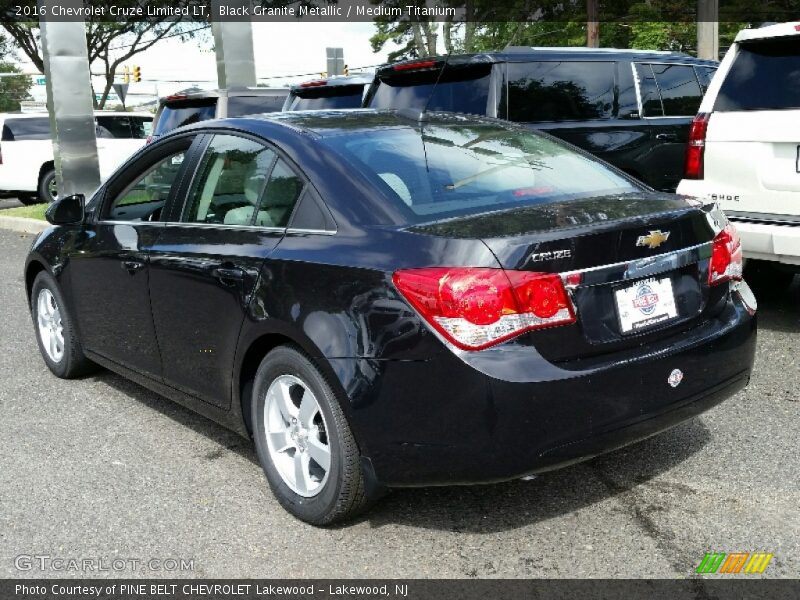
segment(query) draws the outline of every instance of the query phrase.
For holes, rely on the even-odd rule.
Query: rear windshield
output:
[[[399,205],[408,208],[409,222],[414,223],[535,204],[547,204],[582,197],[639,191],[632,183],[600,163],[536,133],[484,124],[432,124],[420,127],[348,133],[325,138],[326,143],[343,155]]]
[[[2,141],[15,141],[46,140],[50,140],[50,125],[48,117],[34,118],[6,118],[2,132]]]
[[[255,95],[253,96],[229,96],[228,100],[227,113],[227,117],[236,117],[245,115],[277,112],[282,110],[286,95]]]
[[[152,118],[139,116],[96,116],[96,131],[97,137],[107,138],[128,139],[145,139],[149,133],[151,128]]]
[[[362,104],[364,84],[357,85],[323,86],[317,88],[311,88],[303,90],[294,90],[291,94],[291,100],[286,110],[292,111],[309,110],[337,109],[360,108]]]
[[[776,110],[800,108],[800,35],[788,39],[760,40],[740,44],[737,55],[727,75],[722,84],[715,103],[714,111]]]
[[[427,110],[447,111],[481,115],[486,115],[489,96],[491,64],[480,64],[467,67],[448,67],[440,76],[440,69],[413,71],[384,74],[379,77],[376,88],[369,101],[369,108],[403,108],[422,109],[427,106]]]
[[[161,135],[183,125],[187,125],[215,118],[216,98],[207,98],[209,99],[185,101],[170,102],[165,105],[155,126],[154,135]]]

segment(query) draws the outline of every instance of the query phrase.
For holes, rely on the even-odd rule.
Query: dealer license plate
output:
[[[640,281],[628,287],[616,290],[615,294],[621,330],[622,334],[634,332],[659,324],[677,317],[677,312],[674,295],[670,278],[657,279],[652,278]]]

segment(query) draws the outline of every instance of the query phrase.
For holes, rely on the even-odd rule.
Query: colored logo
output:
[[[645,315],[649,315],[653,313],[658,303],[659,297],[648,284],[642,284],[639,288],[633,301],[633,306],[641,311]]]
[[[671,387],[675,388],[681,383],[684,376],[681,370],[676,368],[670,374],[668,378],[668,383]]]
[[[636,246],[639,247],[649,247],[650,249],[654,249],[667,241],[670,235],[670,231],[664,232],[657,230],[652,230],[646,235],[637,237]]]
[[[728,574],[749,573],[763,573],[774,556],[772,553],[753,553],[743,552],[741,553],[706,553],[704,557],[696,569],[697,573],[702,574],[721,573]]]

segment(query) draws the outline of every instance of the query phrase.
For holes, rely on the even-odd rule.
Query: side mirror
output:
[[[67,196],[56,199],[48,208],[45,213],[45,217],[48,222],[54,225],[82,224],[85,217],[85,197],[80,193],[75,195]]]

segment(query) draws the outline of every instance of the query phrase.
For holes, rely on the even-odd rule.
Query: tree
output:
[[[18,76],[0,76],[0,112],[11,112],[20,110],[20,102],[29,98],[29,91],[32,84],[30,77],[23,75]],[[9,53],[6,37],[0,35],[0,74],[15,73],[21,72],[16,66],[4,60]]]
[[[104,107],[114,82],[118,68],[137,54],[147,50],[166,37],[178,36],[184,39],[194,37],[200,31],[208,28],[207,24],[189,24],[180,17],[174,20],[169,16],[151,17],[145,21],[126,21],[112,22],[98,20],[107,17],[89,18],[86,23],[86,38],[90,65],[101,64],[104,83],[98,99],[95,94],[95,108],[100,109]],[[28,57],[40,72],[44,73],[44,63],[41,50],[40,33],[38,23],[34,22],[3,21],[2,25],[17,45]],[[148,6],[167,6],[178,8],[191,4],[193,0],[174,0],[168,3],[161,0],[118,0],[114,6],[129,7],[141,6],[146,12]],[[86,6],[108,6],[107,0],[86,0]]]

